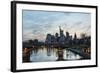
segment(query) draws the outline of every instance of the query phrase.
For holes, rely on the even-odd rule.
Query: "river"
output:
[[[82,58],[83,57],[73,52],[68,50],[67,48],[63,49],[53,48],[39,48],[37,49],[33,49],[30,53],[30,61],[33,62],[42,62],[55,61],[66,61],[71,60],[69,61],[74,60],[78,60]]]

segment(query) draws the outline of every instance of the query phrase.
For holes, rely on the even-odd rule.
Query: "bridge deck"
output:
[[[84,58],[82,59],[90,59],[91,58],[90,54],[86,53],[85,54],[82,50],[74,49],[67,49],[78,54]]]

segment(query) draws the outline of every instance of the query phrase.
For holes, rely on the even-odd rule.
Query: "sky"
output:
[[[44,41],[46,37],[46,36],[48,33],[54,35],[56,34],[54,33],[59,33],[59,25],[64,32],[65,35],[65,32],[69,32],[72,36],[76,33],[78,38],[79,36],[80,38],[80,34],[85,33],[88,35],[92,34],[91,33],[91,14],[89,13],[84,13],[80,12],[82,13],[76,12],[64,12],[56,11],[58,12],[52,11],[44,11],[28,10],[23,10],[22,15],[22,20],[23,30],[22,28],[23,32],[23,38],[22,36],[23,41],[29,40],[32,39],[32,40],[37,39],[40,41]]]

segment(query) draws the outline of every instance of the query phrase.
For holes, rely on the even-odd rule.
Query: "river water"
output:
[[[52,61],[56,61],[61,58],[62,59],[64,59],[60,61],[63,61],[74,60],[78,60],[82,58],[81,56],[73,52],[68,50],[67,48],[63,49],[60,49],[60,52],[59,49],[55,48],[41,48],[39,49],[35,49],[30,52],[30,61],[33,62],[45,62]],[[60,58],[59,59],[59,57],[60,57]]]

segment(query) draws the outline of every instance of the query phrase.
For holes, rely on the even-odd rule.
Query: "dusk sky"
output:
[[[64,32],[64,35],[67,30],[70,34],[71,35],[73,36],[75,32],[79,38],[81,33],[87,33],[85,34],[90,35],[91,33],[91,14],[87,13],[70,12],[62,12],[46,11],[41,11],[23,10],[23,15],[22,13],[23,17],[22,15],[23,21],[22,20],[23,24],[23,41],[31,39],[38,39],[40,41],[44,41],[46,37],[47,34],[49,33],[53,35],[55,35],[56,32],[59,33],[59,26],[61,26],[61,28]]]

